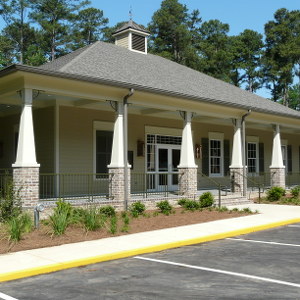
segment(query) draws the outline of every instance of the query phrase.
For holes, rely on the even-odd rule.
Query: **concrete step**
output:
[[[221,200],[221,206],[235,205],[246,204],[253,204],[253,201],[250,200],[245,197],[238,196],[240,197],[226,197],[228,198],[222,197]],[[216,203],[218,206],[218,199],[216,199]]]

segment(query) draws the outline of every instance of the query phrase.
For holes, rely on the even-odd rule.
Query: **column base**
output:
[[[117,201],[124,201],[125,199],[124,184],[124,175],[125,171],[124,168],[109,168],[109,195],[110,199]],[[130,180],[130,169],[128,169],[128,199],[126,200],[130,201],[130,196],[131,192],[130,185],[131,187]]]
[[[270,167],[270,181],[271,187],[276,186],[281,187],[285,189],[285,168],[274,168]]]
[[[39,167],[13,167],[13,178],[15,191],[17,192],[21,200],[22,207],[34,207],[38,204],[39,200]]]
[[[231,188],[232,192],[236,193],[238,192],[243,193],[244,189],[244,183],[243,172],[243,168],[230,168],[230,172]]]
[[[185,197],[194,199],[196,195],[197,191],[197,168],[178,168],[179,172],[179,194]]]

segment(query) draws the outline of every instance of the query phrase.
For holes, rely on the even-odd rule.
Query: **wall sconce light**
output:
[[[137,143],[137,156],[139,157],[144,156],[144,141],[138,140]]]
[[[197,159],[202,158],[202,145],[196,144],[195,147],[195,158]]]

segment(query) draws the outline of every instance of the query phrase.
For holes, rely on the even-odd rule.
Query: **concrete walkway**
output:
[[[107,238],[98,240],[82,242],[46,248],[37,249],[0,255],[0,282],[52,272],[65,269],[99,262],[127,257],[135,255],[204,242],[210,241],[285,225],[300,222],[300,207],[277,205],[255,204],[234,206],[240,208],[248,207],[253,211],[257,210],[261,213],[259,214],[198,224],[126,235],[118,237]]]

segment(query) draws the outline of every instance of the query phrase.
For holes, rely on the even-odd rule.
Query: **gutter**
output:
[[[124,96],[123,101],[124,116],[123,119],[123,129],[124,149],[123,155],[124,159],[124,210],[127,211],[128,209],[128,199],[129,195],[128,182],[129,184],[128,177],[129,173],[128,166],[128,98],[130,98],[134,93],[134,89],[130,88],[128,94]]]
[[[247,186],[246,169],[246,144],[245,127],[245,119],[250,115],[252,111],[249,109],[247,113],[243,115],[241,119],[242,131],[242,148],[243,146],[242,152],[243,170],[243,196],[246,197],[247,190]]]

